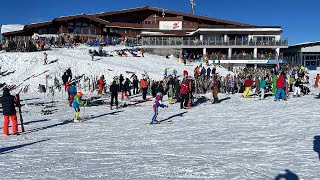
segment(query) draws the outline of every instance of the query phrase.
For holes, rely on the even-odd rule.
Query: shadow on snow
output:
[[[183,117],[184,114],[188,113],[186,110],[185,112],[179,113],[175,115],[169,117],[160,121],[161,122],[167,121],[176,117]]]
[[[13,152],[15,149],[23,148],[23,147],[35,144],[42,142],[44,142],[49,140],[51,139],[46,139],[42,140],[30,143],[23,144],[19,145],[13,146],[8,147],[0,148],[0,155]]]

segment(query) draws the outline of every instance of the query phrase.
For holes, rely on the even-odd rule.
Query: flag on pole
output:
[[[279,59],[279,55],[276,49],[275,51],[275,58],[276,62],[277,70],[280,70],[280,64],[279,66],[280,62]]]

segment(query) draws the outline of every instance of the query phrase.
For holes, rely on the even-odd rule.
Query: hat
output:
[[[82,92],[79,92],[78,91],[77,96],[82,97],[83,96]]]

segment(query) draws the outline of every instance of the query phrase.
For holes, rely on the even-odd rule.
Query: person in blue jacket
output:
[[[160,107],[165,108],[163,107],[168,107],[168,106],[162,103],[162,97],[163,97],[162,93],[158,92],[156,96],[156,99],[153,104],[154,114],[153,119],[152,117],[152,122],[149,124],[156,124],[160,123],[156,120],[158,113],[158,108]]]
[[[71,84],[70,88],[69,89],[70,98],[69,99],[69,106],[71,107],[75,96],[77,93],[76,83],[73,81]]]

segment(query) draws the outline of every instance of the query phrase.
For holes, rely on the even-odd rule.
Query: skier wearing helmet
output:
[[[160,123],[156,120],[158,113],[158,107],[163,107],[161,108],[168,107],[168,106],[163,104],[162,101],[162,97],[163,97],[162,93],[158,92],[156,96],[156,99],[153,104],[154,114],[153,119],[152,117],[152,122],[149,124],[156,124]]]
[[[72,106],[75,110],[76,113],[75,114],[74,122],[81,122],[77,119],[79,118],[80,110],[80,105],[86,106],[87,103],[81,101],[82,96],[83,96],[82,92],[78,92],[74,98],[72,105]]]

